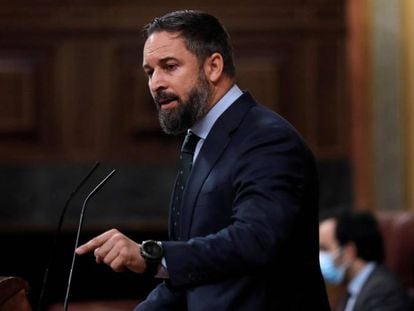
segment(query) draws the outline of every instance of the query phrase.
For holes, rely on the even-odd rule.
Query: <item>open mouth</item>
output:
[[[165,110],[170,109],[176,106],[177,105],[177,101],[176,99],[172,99],[172,100],[165,101],[160,103],[160,105],[161,109]]]
[[[174,107],[178,104],[178,98],[175,96],[171,96],[167,97],[160,97],[156,99],[157,104],[159,105],[160,109],[165,110],[170,109]]]

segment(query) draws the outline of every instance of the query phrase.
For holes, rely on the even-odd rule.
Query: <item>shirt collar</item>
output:
[[[368,278],[374,269],[376,265],[374,262],[369,262],[351,281],[348,286],[348,291],[351,295],[352,296],[357,295]]]
[[[230,89],[210,110],[205,117],[195,123],[191,129],[191,131],[201,138],[201,139],[205,140],[210,131],[214,124],[217,120],[224,112],[227,109],[244,93],[239,88],[235,83]]]

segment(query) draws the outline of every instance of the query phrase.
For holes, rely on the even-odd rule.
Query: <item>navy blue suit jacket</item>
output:
[[[313,156],[293,127],[276,113],[256,103],[249,93],[245,93],[221,115],[209,133],[195,162],[184,195],[179,231],[182,241],[163,241],[170,279],[154,289],[143,303],[138,306],[137,310],[207,310],[211,311],[232,310],[329,310],[324,283],[319,269],[318,252],[318,181]]]

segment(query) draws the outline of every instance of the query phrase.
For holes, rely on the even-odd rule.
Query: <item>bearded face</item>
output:
[[[164,90],[157,91],[154,100],[157,108],[161,127],[166,134],[178,135],[184,132],[195,124],[195,122],[199,120],[205,116],[208,110],[208,104],[211,92],[210,86],[207,81],[204,74],[201,69],[196,83],[190,90],[186,98],[181,97],[174,93]],[[170,109],[163,109],[160,107],[173,101],[177,101],[177,105]]]
[[[196,54],[188,50],[184,38],[178,33],[174,33],[163,31],[152,33],[144,45],[143,56],[143,68],[148,78],[148,86],[157,107],[161,126],[164,131],[168,134],[177,135],[184,132],[193,126],[195,122],[204,117],[210,107],[213,94],[213,89],[205,70],[206,60],[199,59]]]

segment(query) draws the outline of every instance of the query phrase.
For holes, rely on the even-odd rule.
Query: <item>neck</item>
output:
[[[349,279],[351,280],[358,275],[363,268],[369,263],[361,259],[356,259],[351,265],[348,270]]]
[[[234,79],[226,76],[223,76],[216,84],[212,85],[210,102],[209,109],[210,110],[213,106],[217,104],[217,103],[231,88],[234,84],[235,83]]]

